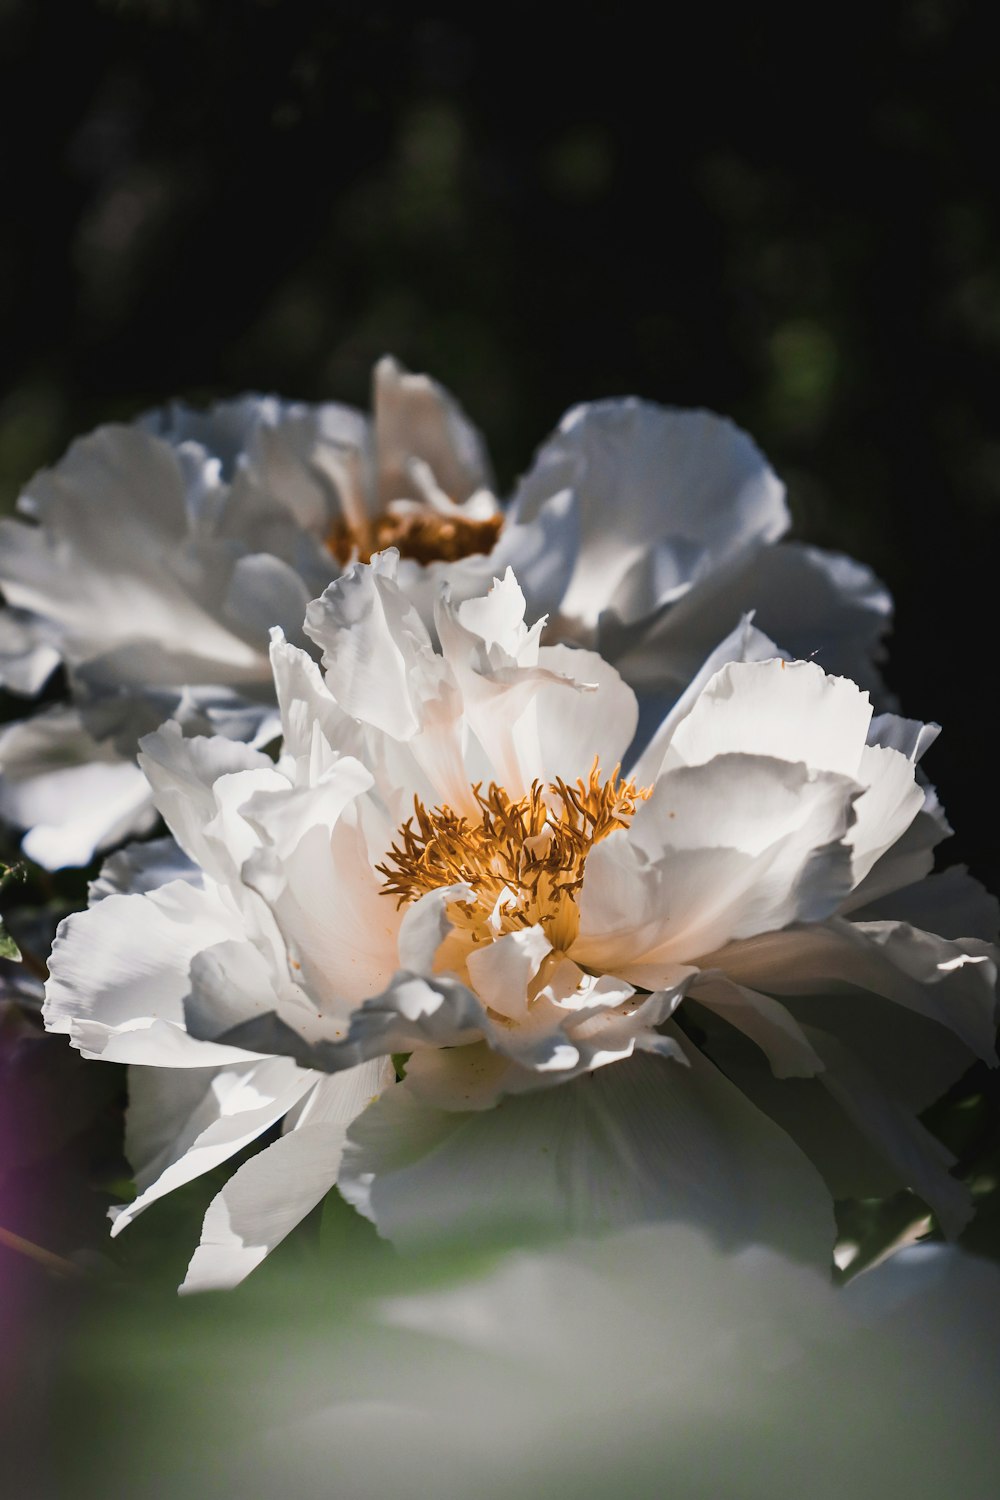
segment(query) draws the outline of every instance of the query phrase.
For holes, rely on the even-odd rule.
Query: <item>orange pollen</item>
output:
[[[362,532],[341,516],[334,522],[325,540],[329,550],[344,567],[356,557],[362,562],[369,563],[373,554],[388,547],[396,547],[402,556],[425,564],[437,561],[455,562],[465,557],[492,551],[503,525],[503,518],[500,514],[481,520],[471,520],[460,515],[440,513],[428,507],[400,512],[386,511],[374,519]]]
[[[616,830],[628,826],[639,802],[652,792],[620,777],[618,765],[605,780],[596,758],[587,781],[534,783],[526,796],[514,799],[493,782],[484,794],[479,783],[471,788],[480,813],[479,820],[457,814],[445,805],[429,811],[415,796],[414,813],[402,826],[385,862],[376,867],[384,877],[382,893],[396,897],[399,906],[416,901],[429,891],[458,883],[470,886],[473,897],[451,903],[449,917],[476,944],[517,930],[541,924],[554,947],[566,952],[579,930],[577,901],[590,848]]]

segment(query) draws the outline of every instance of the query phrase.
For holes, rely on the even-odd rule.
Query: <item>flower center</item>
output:
[[[541,925],[554,949],[567,952],[579,930],[578,896],[590,848],[614,831],[628,825],[639,801],[648,798],[652,788],[639,788],[619,776],[619,765],[604,779],[596,758],[588,779],[571,784],[559,779],[546,785],[536,781],[526,795],[515,800],[493,782],[484,794],[479,783],[472,788],[480,813],[479,821],[457,814],[446,806],[429,810],[415,797],[413,816],[401,827],[385,863],[376,867],[385,878],[381,893],[396,896],[398,905],[414,902],[428,891],[463,882],[471,888],[472,897],[451,903],[449,919],[472,943],[487,942],[515,930]]]
[[[344,567],[356,556],[362,563],[369,563],[373,554],[389,547],[396,547],[402,556],[425,564],[437,561],[454,562],[468,556],[492,551],[503,524],[503,517],[499,514],[475,521],[453,513],[442,513],[428,506],[398,511],[386,511],[360,527],[341,517],[334,522],[327,536],[327,547]]]

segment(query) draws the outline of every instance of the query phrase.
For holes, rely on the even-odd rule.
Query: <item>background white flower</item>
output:
[[[45,866],[86,863],[97,849],[152,826],[156,814],[134,760],[137,738],[170,716],[199,732],[222,732],[259,744],[276,728],[266,631],[277,623],[298,640],[305,605],[340,569],[337,551],[345,517],[359,519],[390,504],[405,489],[410,466],[430,485],[435,472],[461,503],[490,481],[479,439],[445,392],[424,377],[406,375],[389,359],[376,369],[375,422],[342,405],[309,406],[253,395],[222,403],[203,414],[176,405],[131,424],[104,427],[73,444],[59,465],[36,476],[20,499],[21,521],[0,522],[0,581],[10,607],[3,619],[4,680],[17,691],[35,692],[60,659],[67,667],[72,702],[5,729],[0,737],[0,813],[29,830],[24,850]]]
[[[24,851],[48,868],[85,862],[129,833],[148,832],[156,814],[133,761],[137,739],[170,716],[191,732],[217,733],[263,744],[274,729],[274,701],[266,655],[267,630],[277,624],[298,644],[305,605],[347,564],[392,544],[401,552],[398,580],[429,625],[442,581],[457,600],[474,596],[512,564],[535,615],[552,614],[549,637],[596,645],[644,695],[644,735],[746,608],[758,608],[764,627],[794,651],[865,680],[889,611],[888,596],[867,569],[835,555],[776,542],[790,523],[783,488],[751,440],[725,419],[625,400],[575,409],[541,450],[505,513],[498,503],[483,441],[442,387],[385,359],[375,369],[372,420],[352,408],[246,396],[200,413],[176,405],[126,426],[107,426],[73,444],[59,464],[32,479],[19,502],[22,520],[0,522],[0,580],[9,608],[0,614],[0,678],[18,693],[36,693],[60,660],[66,667],[71,699],[0,733],[0,816],[28,830]]]
[[[263,1130],[329,1071],[410,1054],[403,1083],[386,1088],[351,1128],[339,1176],[341,1190],[391,1237],[599,1227],[645,1217],[691,1216],[731,1238],[771,1237],[812,1258],[828,1258],[833,1238],[828,1194],[797,1146],[798,1117],[771,1098],[809,1087],[802,1144],[828,1169],[811,1136],[818,1096],[832,1142],[861,1139],[889,1181],[919,1190],[950,1230],[965,1222],[968,1198],[917,1115],[975,1055],[993,1061],[995,971],[990,945],[966,929],[951,937],[934,932],[935,900],[944,898],[947,922],[993,919],[979,890],[960,876],[923,883],[941,823],[915,779],[914,759],[927,738],[917,725],[873,716],[865,693],[813,665],[773,659],[773,645],[746,623],[720,646],[623,782],[613,771],[632,738],[637,713],[634,693],[595,652],[540,643],[512,573],[482,598],[439,607],[440,653],[396,577],[392,553],[353,568],[309,608],[306,630],[322,648],[325,678],[307,654],[276,636],[272,653],[285,739],[281,762],[225,740],[185,739],[173,725],[144,740],[143,767],[184,857],[161,845],[112,860],[93,911],[68,919],[53,952],[46,1021],[88,1054],[166,1069],[223,1067],[212,1096],[194,1099],[164,1073],[161,1097],[132,1111],[131,1148],[148,1186],[137,1207],[201,1168],[191,1144],[231,1086],[243,1112],[243,1069],[267,1098]],[[193,1285],[229,1278],[246,1242],[231,1224],[239,1202],[254,1236],[288,1188],[269,1148],[231,1180],[192,1269]],[[877,902],[913,884],[921,925],[880,913]],[[145,894],[106,894],[137,879]]]
[[[707,411],[675,409],[632,398],[585,403],[568,411],[514,492],[513,511],[523,524],[556,494],[570,495],[580,538],[579,553],[554,626],[556,635],[597,648],[639,693],[672,702],[744,611],[755,610],[757,625],[795,657],[818,658],[825,668],[871,687],[877,684],[871,662],[892,610],[888,593],[868,569],[843,556],[798,543],[778,543],[791,524],[783,486],[750,438],[731,422]]]

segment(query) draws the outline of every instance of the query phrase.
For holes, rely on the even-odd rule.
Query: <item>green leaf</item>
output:
[[[21,962],[21,954],[19,948],[0,921],[0,958],[17,962]]]

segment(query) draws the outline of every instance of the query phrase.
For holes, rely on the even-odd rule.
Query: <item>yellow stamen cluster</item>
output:
[[[346,566],[356,554],[361,562],[368,563],[374,553],[389,547],[396,547],[402,556],[425,564],[435,561],[454,562],[468,556],[491,552],[504,522],[500,515],[474,521],[455,514],[444,514],[428,507],[400,512],[386,511],[360,529],[343,518],[336,520],[327,537],[327,546],[340,563]]]
[[[534,783],[526,796],[513,800],[494,782],[484,794],[479,783],[472,790],[480,812],[479,822],[443,806],[430,811],[415,797],[414,814],[402,827],[385,863],[376,867],[384,877],[383,894],[396,896],[398,906],[414,901],[430,890],[464,882],[472,889],[473,899],[453,902],[448,915],[477,944],[518,929],[541,925],[554,948],[566,952],[580,928],[576,897],[582,885],[586,860],[592,847],[616,829],[627,827],[639,801],[649,797],[651,788],[639,789],[619,776],[619,766],[604,780],[596,758],[587,781]]]

